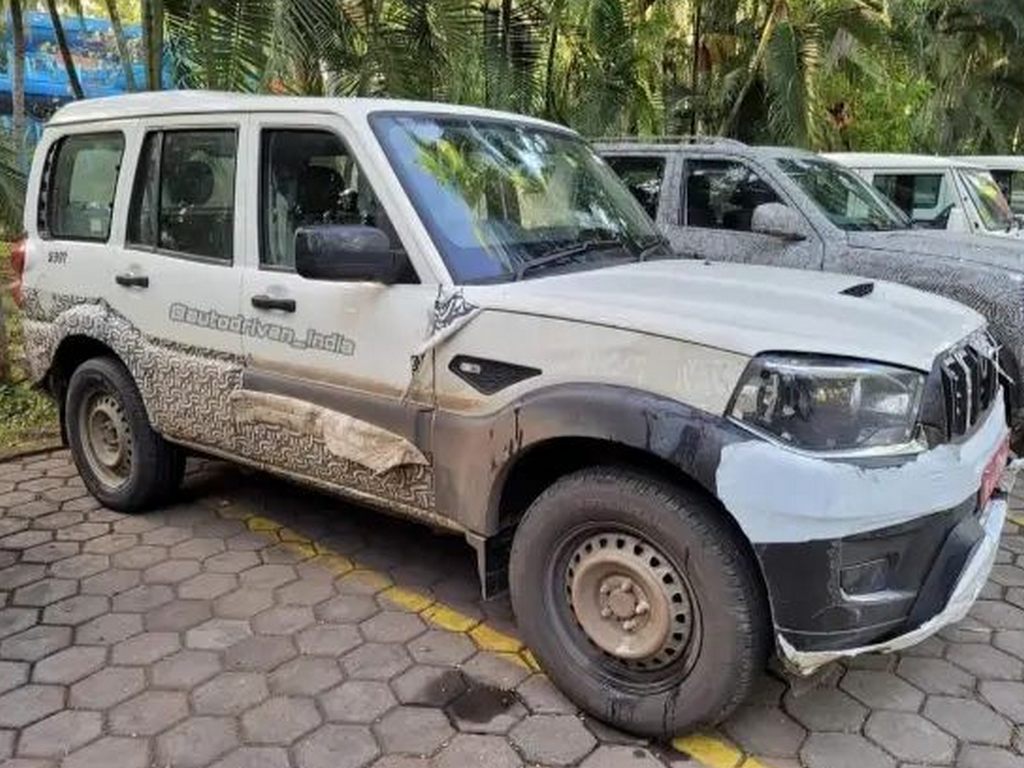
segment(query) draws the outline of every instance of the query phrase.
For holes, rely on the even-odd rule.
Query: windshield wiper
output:
[[[516,269],[513,279],[518,282],[529,272],[541,268],[554,265],[601,250],[606,250],[612,248],[625,248],[625,244],[616,238],[589,240],[551,251],[541,256],[522,263]]]

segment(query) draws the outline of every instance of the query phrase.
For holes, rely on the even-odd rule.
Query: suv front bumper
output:
[[[832,650],[798,650],[781,632],[776,636],[780,654],[788,667],[801,674],[809,674],[821,666],[841,658],[870,653],[891,652],[906,648],[918,643],[949,625],[958,622],[966,616],[986,582],[995,561],[1007,512],[1007,499],[1001,495],[990,500],[980,517],[982,535],[974,544],[949,596],[941,610],[914,628],[883,641]],[[948,560],[940,558],[930,573],[947,565]]]

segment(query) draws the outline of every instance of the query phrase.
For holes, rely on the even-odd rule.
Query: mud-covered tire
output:
[[[183,451],[162,438],[151,426],[140,394],[130,374],[120,361],[112,357],[96,357],[83,362],[71,375],[66,392],[65,407],[65,423],[70,450],[80,474],[89,492],[107,508],[126,513],[143,511],[168,501],[180,484],[184,474],[185,458]]]
[[[623,730],[653,737],[673,737],[690,729],[720,722],[746,697],[765,664],[770,642],[770,620],[756,565],[712,501],[700,493],[637,471],[608,467],[581,470],[557,481],[532,504],[516,532],[510,560],[510,585],[513,606],[522,637],[552,680],[583,710]],[[670,563],[657,562],[666,581],[687,583],[686,603],[693,611],[686,647],[672,648],[673,660],[658,669],[644,670],[601,649],[582,627],[571,583],[583,569],[571,570],[586,547],[622,547],[624,540],[631,551],[638,540],[654,545],[650,550],[638,545],[643,558],[655,550]],[[667,587],[666,598],[680,598],[675,586]]]

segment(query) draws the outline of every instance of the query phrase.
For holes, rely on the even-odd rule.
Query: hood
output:
[[[765,351],[787,351],[839,355],[873,360],[929,371],[937,355],[985,324],[984,318],[969,308],[943,298],[895,284],[827,273],[691,260],[668,260],[647,262],[532,279],[500,285],[464,287],[463,297],[480,308],[523,313],[604,325],[673,338],[752,356]],[[843,295],[842,290],[871,281],[875,288],[865,296]]]
[[[848,232],[848,242],[854,247],[926,256],[934,256],[959,259],[1024,272],[1024,242],[1014,238],[934,230],[918,230],[912,229],[881,232]]]

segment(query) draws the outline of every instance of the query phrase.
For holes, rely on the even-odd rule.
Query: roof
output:
[[[951,167],[977,168],[980,164],[963,159],[922,154],[878,153],[865,153],[839,152],[837,153],[826,153],[824,156],[849,167],[858,168],[879,168],[922,169],[945,169]]]
[[[1024,171],[1024,156],[1018,155],[990,155],[988,156],[960,156],[957,159],[987,168],[991,170],[1001,170]]]
[[[468,106],[430,102],[375,98],[302,97],[246,94],[195,90],[145,92],[71,102],[59,109],[48,122],[49,126],[169,115],[251,112],[283,112],[334,113],[352,117],[363,117],[379,111],[422,112],[437,114],[453,114],[483,118],[514,120],[563,131],[570,131],[565,126],[517,114]]]
[[[796,158],[821,157],[811,151],[797,148],[754,145],[749,145],[734,139],[712,136],[689,136],[637,137],[626,136],[622,137],[600,137],[589,140],[603,152],[633,151],[666,153],[671,152],[699,151],[710,147],[730,154],[754,157],[767,155],[773,158],[789,157]]]

